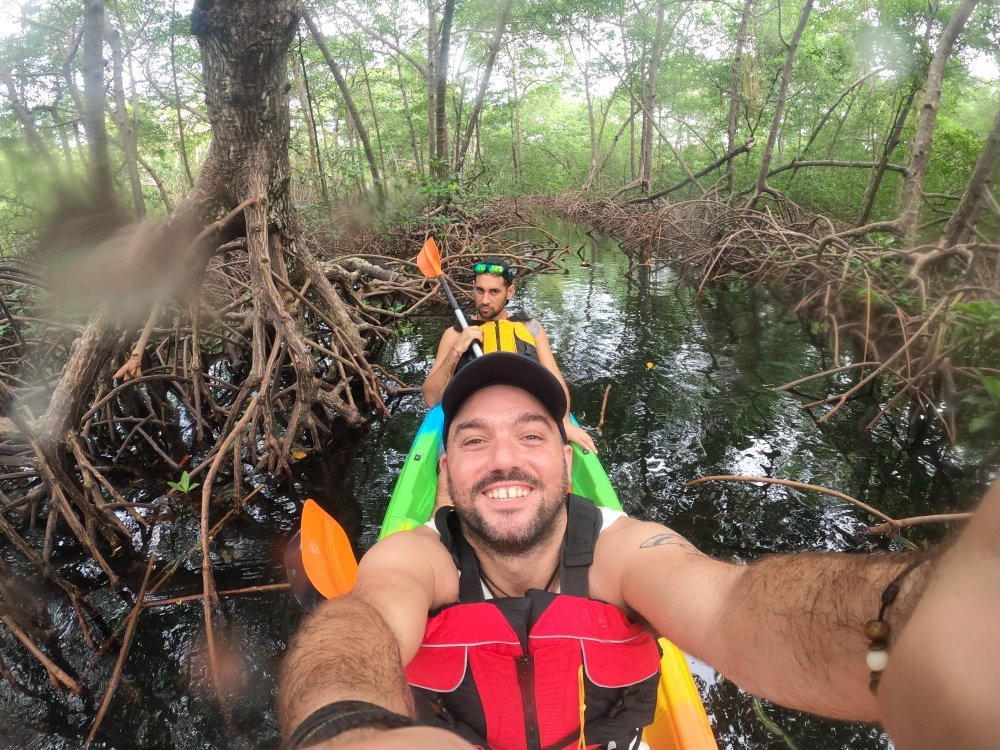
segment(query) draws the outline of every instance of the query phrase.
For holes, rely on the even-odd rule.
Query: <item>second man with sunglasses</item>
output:
[[[509,313],[506,308],[515,291],[514,278],[515,270],[503,259],[485,259],[473,265],[476,316],[464,332],[456,325],[445,331],[439,343],[435,361],[422,387],[423,396],[428,405],[433,407],[439,403],[445,388],[456,371],[474,356],[471,347],[474,341],[478,341],[485,351],[515,351],[535,358],[557,377],[569,397],[568,389],[556,362],[543,327],[539,321],[522,315]],[[564,425],[568,439],[582,448],[596,453],[596,448],[591,438],[583,429],[572,423],[567,412]]]

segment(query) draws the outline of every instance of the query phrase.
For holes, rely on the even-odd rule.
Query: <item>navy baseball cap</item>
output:
[[[444,415],[443,443],[447,442],[448,433],[452,420],[466,400],[480,389],[494,385],[509,385],[522,389],[537,399],[556,422],[563,441],[567,440],[563,423],[567,410],[567,398],[561,383],[549,370],[534,359],[523,355],[509,352],[493,352],[474,359],[460,369],[450,381],[444,392],[441,403]]]

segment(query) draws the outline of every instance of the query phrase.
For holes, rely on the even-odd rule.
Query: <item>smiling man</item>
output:
[[[465,331],[456,324],[445,331],[439,343],[434,363],[422,387],[422,393],[427,404],[432,407],[440,403],[442,395],[452,376],[475,357],[471,344],[478,341],[486,352],[501,351],[515,352],[537,360],[557,378],[566,394],[567,411],[561,420],[569,440],[596,454],[596,448],[590,436],[580,427],[572,423],[569,416],[569,395],[568,388],[556,362],[543,327],[539,320],[508,312],[507,305],[515,293],[515,271],[504,259],[486,258],[473,264],[476,316]]]
[[[503,352],[474,360],[452,380],[442,399],[447,449],[440,462],[454,502],[423,527],[390,535],[363,557],[354,591],[324,604],[306,620],[291,645],[280,677],[279,712],[288,748],[468,748],[462,741],[496,750],[589,747],[635,748],[643,726],[653,719],[659,663],[654,635],[660,633],[753,693],[790,707],[838,718],[871,721],[893,717],[883,706],[895,706],[905,725],[914,685],[887,678],[886,693],[877,693],[881,673],[929,577],[935,561],[908,554],[869,555],[825,553],[771,555],[746,565],[713,560],[663,525],[636,520],[565,493],[572,454],[561,428],[566,396],[558,382],[542,365]],[[1000,497],[991,497],[970,527],[971,549],[978,555],[994,546]],[[991,719],[993,691],[980,695],[978,716]],[[965,722],[951,747],[981,747],[960,740],[973,723]],[[925,657],[909,655],[907,663],[925,665]],[[982,595],[980,607],[997,597]]]

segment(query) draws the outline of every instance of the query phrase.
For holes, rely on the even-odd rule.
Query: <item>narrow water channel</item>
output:
[[[823,495],[793,492],[779,486],[716,483],[685,489],[684,482],[706,475],[737,474],[793,479],[840,490],[897,517],[937,512],[976,498],[973,471],[960,465],[941,466],[902,450],[885,427],[871,441],[862,437],[855,426],[870,408],[862,403],[846,409],[843,416],[820,426],[801,406],[806,399],[775,388],[830,366],[797,319],[762,290],[737,285],[711,288],[698,303],[692,289],[680,287],[670,269],[625,277],[630,263],[611,238],[589,235],[563,222],[551,222],[546,228],[579,252],[562,261],[563,273],[530,277],[520,286],[510,309],[541,319],[570,388],[574,413],[595,438],[602,460],[626,510],[635,517],[665,523],[709,553],[722,558],[748,560],[766,553],[806,550],[866,551],[901,547],[869,536],[867,526],[876,521],[857,509]],[[391,421],[372,433],[354,464],[353,486],[367,522],[363,546],[373,541],[394,482],[425,409],[419,395],[401,400]],[[692,664],[721,748],[781,748],[790,746],[762,723],[751,699],[705,664]],[[762,712],[785,730],[796,748],[891,748],[881,731],[870,726],[823,720],[762,702]],[[390,345],[386,362],[417,386],[430,366],[438,338],[450,320],[428,320],[413,324]],[[596,431],[605,389],[611,385],[602,435]],[[827,395],[815,386],[802,388],[808,394]]]
[[[775,387],[827,367],[822,350],[809,341],[800,323],[761,291],[737,285],[710,289],[698,303],[667,269],[626,277],[628,262],[613,240],[592,237],[571,226],[554,221],[548,228],[580,254],[563,259],[563,272],[525,279],[512,307],[542,320],[570,387],[575,415],[594,434],[603,462],[626,510],[635,517],[667,523],[708,553],[727,559],[750,559],[769,552],[805,550],[865,551],[891,546],[867,535],[868,517],[849,505],[775,486],[717,483],[686,489],[684,482],[710,474],[747,474],[801,480],[843,491],[898,517],[964,508],[982,485],[973,451],[949,450],[944,462],[904,451],[885,426],[868,441],[855,428],[868,407],[859,403],[821,427],[801,407],[803,397],[776,391]],[[231,704],[242,735],[236,742],[219,718],[207,672],[201,606],[196,602],[153,608],[143,613],[120,685],[95,749],[277,747],[278,735],[272,700],[280,657],[302,614],[287,592],[273,592],[222,600],[227,625],[219,635],[230,686],[239,697]],[[359,551],[373,543],[395,479],[426,408],[417,394],[392,403],[393,417],[339,440],[346,446],[296,462],[294,482],[271,483],[218,537],[213,564],[220,590],[284,580],[280,555],[297,522],[302,497],[320,496],[357,538]],[[889,748],[889,741],[874,727],[827,721],[754,701],[707,666],[692,664],[721,748]],[[19,658],[7,664],[30,692],[13,691],[0,680],[0,748],[80,748],[101,696],[65,697],[53,694],[40,669]],[[447,318],[406,321],[386,349],[385,363],[413,386],[423,381]],[[158,552],[163,560],[174,559],[198,540],[194,507],[164,527]],[[51,616],[68,643],[80,643],[75,614],[60,597],[47,598]],[[106,590],[91,598],[111,627],[129,615],[127,605]],[[170,598],[201,590],[197,560],[186,562],[172,584]],[[59,656],[81,673],[92,657],[82,645]],[[87,682],[106,685],[112,668],[106,659]],[[603,433],[596,433],[603,395],[611,385]],[[791,744],[766,727],[757,709],[786,732]],[[99,572],[81,568],[81,584]],[[818,386],[802,388],[805,394],[824,395]],[[142,570],[129,579],[134,591]],[[274,478],[248,477],[254,484]]]

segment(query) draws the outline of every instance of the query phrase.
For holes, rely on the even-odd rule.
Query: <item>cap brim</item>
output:
[[[466,400],[474,393],[483,388],[494,385],[510,385],[526,391],[538,400],[553,418],[560,429],[567,410],[566,395],[560,382],[549,370],[535,360],[522,355],[508,352],[495,352],[476,358],[461,368],[446,387],[441,403],[444,414],[445,441],[452,420]]]

